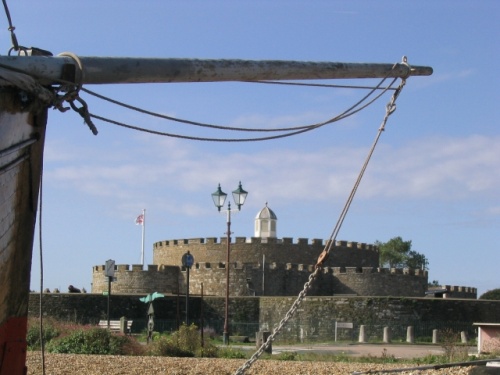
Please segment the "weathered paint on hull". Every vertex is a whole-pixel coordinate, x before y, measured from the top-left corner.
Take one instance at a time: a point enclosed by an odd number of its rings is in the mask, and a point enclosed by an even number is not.
[[[33,100],[27,99],[26,95],[20,95],[19,90],[1,87],[0,92],[0,375],[10,375],[25,374],[27,317],[33,241],[36,218],[47,114],[47,108]]]

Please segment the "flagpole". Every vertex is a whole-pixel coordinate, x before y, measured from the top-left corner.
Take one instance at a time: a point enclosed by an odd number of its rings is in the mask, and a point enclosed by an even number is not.
[[[143,209],[142,212],[143,217],[142,230],[142,238],[141,257],[141,263],[144,270],[144,253],[145,235],[145,226],[146,222],[145,215],[145,209]]]

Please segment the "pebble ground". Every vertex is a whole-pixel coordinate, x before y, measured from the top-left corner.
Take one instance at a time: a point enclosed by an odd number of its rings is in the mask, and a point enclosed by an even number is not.
[[[139,356],[74,355],[45,353],[45,375],[71,375],[75,374],[88,375],[154,375],[158,374],[187,375],[207,375],[211,374],[224,375],[234,374],[245,361],[233,359],[187,358]],[[387,370],[405,367],[400,364],[341,363],[268,360],[258,360],[244,373],[248,375],[264,374],[277,375],[285,374],[302,375],[352,374],[356,372],[371,372],[376,373],[381,370]],[[413,370],[396,373],[403,375],[413,374],[418,375],[456,375],[469,374],[470,367],[456,367],[446,369],[417,371]],[[42,361],[40,352],[28,352],[27,357],[28,375],[42,375]],[[413,365],[407,365],[406,367],[416,367]]]

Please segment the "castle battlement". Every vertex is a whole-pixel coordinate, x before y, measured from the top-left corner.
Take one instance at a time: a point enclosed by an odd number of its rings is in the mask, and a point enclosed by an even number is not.
[[[235,237],[232,243],[237,244],[269,244],[298,245],[318,247],[324,247],[330,240],[317,239],[299,238],[294,242],[294,239],[290,237],[278,238],[274,238],[270,237],[266,238],[254,237]],[[222,237],[218,238],[214,237],[209,237],[205,238],[175,239],[155,242],[153,245],[154,248],[165,247],[172,247],[188,245],[211,245],[218,244],[220,245],[227,244],[227,237]],[[341,247],[364,250],[377,251],[376,246],[372,244],[360,243],[351,241],[337,240],[334,246]]]
[[[177,269],[179,267],[175,266],[157,265],[155,264],[151,265],[147,265],[147,269],[143,269],[143,266],[139,264],[131,264],[133,265],[125,264],[116,264],[115,267],[115,273],[121,273],[128,272],[126,273],[137,272],[141,273],[148,272],[168,272],[169,268],[173,268]],[[105,270],[105,265],[97,265],[93,267],[93,274],[104,274]]]
[[[428,277],[428,271],[418,269],[402,268],[355,267],[322,267],[323,273],[328,273],[333,275],[346,274],[391,274],[415,276]],[[262,264],[263,263],[245,263],[236,261],[230,263],[231,270],[262,270],[263,268],[267,270],[278,270],[302,272],[310,273],[314,271],[316,265],[312,264],[280,263],[274,262]],[[170,272],[176,270],[183,272],[187,271],[186,267],[169,265],[147,265],[147,269],[143,269],[142,265],[136,265],[120,264],[115,266],[115,274],[130,273],[150,273],[150,274]],[[220,262],[215,263],[207,262],[198,262],[193,265],[190,271],[193,272],[206,270],[211,271],[222,270],[226,270],[226,262]],[[460,286],[451,286],[447,285],[443,287],[451,292],[468,293],[478,292],[476,288]],[[105,270],[105,265],[98,265],[93,267],[93,273],[103,274]]]

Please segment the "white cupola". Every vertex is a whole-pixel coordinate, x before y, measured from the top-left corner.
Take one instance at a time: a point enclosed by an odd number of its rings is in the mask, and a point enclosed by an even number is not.
[[[266,238],[270,237],[271,238],[277,238],[277,228],[276,230],[277,217],[275,213],[269,208],[266,201],[265,207],[256,215],[255,221],[255,237]]]

